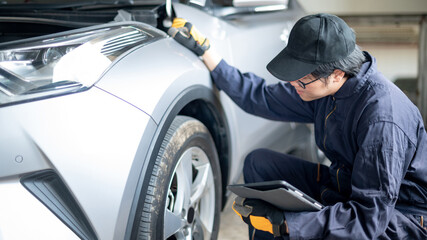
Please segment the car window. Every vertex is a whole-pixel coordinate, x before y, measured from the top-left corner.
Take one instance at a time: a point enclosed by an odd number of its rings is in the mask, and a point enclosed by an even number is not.
[[[214,9],[213,14],[218,17],[227,18],[233,18],[238,17],[242,15],[246,15],[256,13],[261,13],[274,12],[278,11],[287,10],[289,6],[289,0],[229,0],[211,0]]]
[[[190,0],[189,3],[195,4],[203,7],[206,6],[206,0]]]

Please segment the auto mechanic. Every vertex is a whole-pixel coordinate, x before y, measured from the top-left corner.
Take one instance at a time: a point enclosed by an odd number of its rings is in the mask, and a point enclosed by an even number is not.
[[[285,180],[326,206],[318,212],[284,212],[260,200],[244,199],[233,204],[233,208],[249,226],[256,239],[427,239],[427,136],[422,117],[416,106],[391,82],[378,71],[375,58],[358,47],[354,31],[339,17],[328,14],[316,14],[303,17],[291,29],[288,45],[266,66],[270,73],[282,81],[268,86],[263,79],[252,73],[243,73],[226,63],[210,46],[209,41],[190,24],[183,19],[176,18],[168,34],[201,57],[211,73],[212,78],[217,87],[226,93],[239,106],[248,113],[274,120],[307,123],[314,123],[316,143],[332,163],[329,167],[305,161],[292,156],[263,149],[255,150],[246,157],[243,171],[245,183],[276,180]]]

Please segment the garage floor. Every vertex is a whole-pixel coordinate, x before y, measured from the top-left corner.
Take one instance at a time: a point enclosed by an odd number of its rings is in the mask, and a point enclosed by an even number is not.
[[[224,210],[221,215],[220,229],[219,233],[218,240],[244,240],[248,239],[248,230],[247,226],[241,219],[232,209],[231,207],[235,197],[234,193],[229,199]]]

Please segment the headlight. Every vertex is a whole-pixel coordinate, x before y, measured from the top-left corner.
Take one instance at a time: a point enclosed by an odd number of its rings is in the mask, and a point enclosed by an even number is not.
[[[112,64],[114,60],[130,49],[156,40],[164,36],[158,32],[147,28],[123,25],[114,26],[77,32],[75,31],[51,35],[44,38],[38,38],[4,44],[0,48],[0,106],[46,98],[59,95],[87,90],[93,85]]]

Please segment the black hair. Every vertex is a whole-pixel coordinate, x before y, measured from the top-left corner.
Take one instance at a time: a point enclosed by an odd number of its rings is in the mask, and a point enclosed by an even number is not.
[[[320,65],[311,73],[315,78],[326,78],[332,74],[334,70],[338,69],[344,72],[346,77],[352,77],[358,74],[362,65],[366,60],[366,58],[364,54],[361,50],[357,44],[354,50],[350,55],[343,59],[333,62]]]

